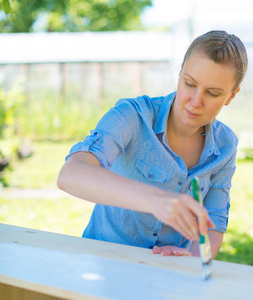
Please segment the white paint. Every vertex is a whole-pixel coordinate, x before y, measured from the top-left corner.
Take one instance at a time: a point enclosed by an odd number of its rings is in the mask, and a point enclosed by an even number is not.
[[[185,273],[183,267],[177,271],[168,269],[157,268],[153,266],[120,261],[83,253],[72,253],[23,245],[16,243],[0,243],[1,270],[1,274],[28,282],[70,291],[78,294],[89,295],[95,297],[123,300],[134,299],[202,299],[226,299],[228,288],[231,292],[230,299],[239,299],[241,295],[240,282],[238,282],[238,289],[231,281],[237,274],[231,274],[229,278],[224,278],[220,273],[218,276],[214,274],[213,278],[208,281],[202,281],[200,274]],[[253,292],[252,286],[244,286],[245,300],[250,298],[246,296]]]
[[[253,292],[253,267],[242,265],[213,261],[213,273],[211,279],[207,281],[201,280],[201,259],[192,257],[163,257],[159,255],[153,255],[149,249],[128,246],[68,236],[8,225],[0,224],[0,282],[7,284],[50,295],[70,299],[107,299],[128,300],[143,299],[147,300],[174,299],[182,300],[191,299],[197,300],[202,299],[208,300],[241,299],[243,290],[243,300],[251,300]]]
[[[178,293],[184,299],[191,299],[189,291],[191,287],[192,299],[199,299],[194,297],[194,294],[203,295],[207,294],[206,285],[212,286],[212,280],[207,284],[202,281],[200,276],[171,271],[141,264],[127,263],[85,254],[68,253],[63,251],[52,250],[11,243],[11,244],[3,243],[0,247],[1,265],[1,273],[5,275],[17,278],[37,284],[52,286],[61,289],[70,290],[77,293],[106,298],[127,300],[132,299],[165,299],[172,293]],[[104,280],[94,280],[99,278]]]

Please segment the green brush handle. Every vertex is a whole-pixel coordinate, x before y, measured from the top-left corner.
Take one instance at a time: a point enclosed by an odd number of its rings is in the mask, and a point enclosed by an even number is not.
[[[200,204],[201,205],[203,206],[203,202],[201,192],[200,194],[199,181],[198,177],[194,177],[191,182],[192,184],[193,192],[193,196]],[[205,238],[204,236],[200,234],[200,238],[199,242],[200,244],[204,244],[205,242]]]

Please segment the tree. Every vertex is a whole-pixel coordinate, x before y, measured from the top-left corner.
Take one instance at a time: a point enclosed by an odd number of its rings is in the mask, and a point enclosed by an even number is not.
[[[10,11],[10,5],[9,0],[3,0],[3,7],[6,14],[8,14]]]
[[[125,30],[130,30],[141,29],[140,16],[144,8],[152,5],[152,0],[39,0],[19,0],[11,1],[11,9],[9,14],[4,12],[4,5],[2,1],[0,4],[0,32],[25,32],[44,31],[51,32],[55,31],[60,32],[102,31]]]

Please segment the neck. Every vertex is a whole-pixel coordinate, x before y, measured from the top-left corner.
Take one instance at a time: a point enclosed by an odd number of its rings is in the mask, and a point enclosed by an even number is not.
[[[171,110],[168,117],[167,124],[167,136],[173,137],[177,136],[176,137],[183,140],[187,140],[196,135],[203,136],[204,138],[205,134],[205,130],[204,126],[202,127],[198,127],[198,128],[186,126],[178,121],[177,117],[175,115],[174,109],[174,105],[172,105]]]

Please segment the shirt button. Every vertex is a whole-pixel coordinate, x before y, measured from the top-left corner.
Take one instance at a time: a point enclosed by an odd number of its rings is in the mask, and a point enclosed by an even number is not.
[[[178,184],[180,186],[184,183],[181,181],[179,181]]]
[[[157,236],[158,235],[155,231],[155,233],[153,233],[153,236]]]
[[[153,178],[153,176],[154,175],[150,174],[149,173],[148,178],[152,179],[150,178]]]
[[[202,186],[201,191],[204,191],[204,187],[203,188]]]
[[[153,249],[153,246],[151,245],[150,244],[149,249]]]

